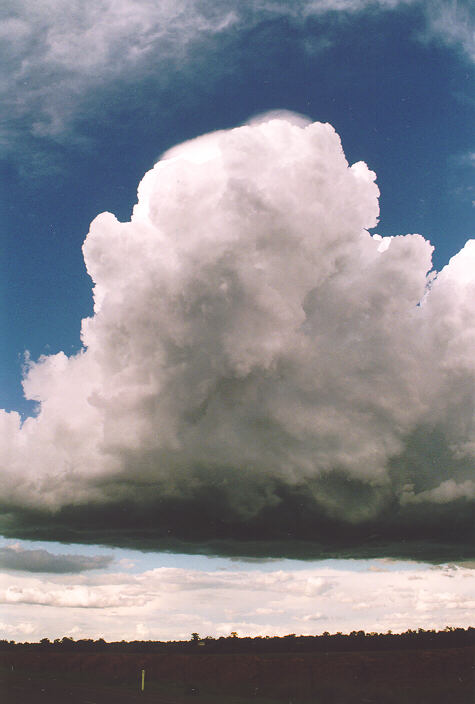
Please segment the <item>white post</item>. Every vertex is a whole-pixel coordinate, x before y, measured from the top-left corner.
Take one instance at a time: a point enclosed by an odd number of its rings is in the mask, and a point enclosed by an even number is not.
[[[141,689],[142,693],[144,691],[145,677],[145,669],[142,669],[141,674]]]

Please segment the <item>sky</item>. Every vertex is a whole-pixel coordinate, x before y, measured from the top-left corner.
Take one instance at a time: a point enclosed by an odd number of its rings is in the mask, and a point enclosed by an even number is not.
[[[0,10],[0,106],[1,232],[0,466],[0,638],[35,641],[43,637],[186,638],[193,631],[206,635],[380,631],[469,625],[473,606],[473,552],[475,348],[474,134],[474,15],[468,2],[408,0],[224,0],[14,1]]]

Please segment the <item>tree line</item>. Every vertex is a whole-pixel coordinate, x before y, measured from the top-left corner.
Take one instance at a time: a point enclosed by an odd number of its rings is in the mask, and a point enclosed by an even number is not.
[[[51,641],[46,637],[37,642],[16,642],[12,640],[0,640],[0,651],[7,651],[11,649],[64,651],[69,652],[93,652],[152,653],[156,652],[217,653],[229,654],[250,653],[279,653],[330,652],[450,648],[471,646],[475,645],[475,628],[461,628],[447,627],[441,630],[410,629],[403,633],[395,634],[390,631],[386,633],[367,633],[361,630],[345,634],[339,632],[331,634],[327,632],[316,636],[290,634],[283,636],[271,636],[239,637],[237,632],[232,632],[229,636],[216,638],[209,636],[203,638],[196,632],[192,633],[189,640],[169,641],[159,641],[145,640],[107,642],[103,639],[75,639],[71,637],[58,638]]]

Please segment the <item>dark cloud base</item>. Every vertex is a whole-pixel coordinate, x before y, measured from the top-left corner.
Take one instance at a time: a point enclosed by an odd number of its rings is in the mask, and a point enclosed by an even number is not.
[[[243,517],[230,505],[224,492],[209,487],[186,498],[159,498],[151,488],[149,501],[136,502],[129,499],[108,503],[67,506],[52,514],[35,510],[3,508],[0,520],[0,531],[6,538],[49,540],[70,543],[98,544],[151,551],[240,557],[314,559],[337,558],[406,558],[436,563],[441,562],[474,559],[475,551],[472,538],[474,533],[473,504],[463,498],[444,504],[399,506],[395,500],[387,499],[376,519],[351,522],[332,517],[316,503],[307,486],[295,487],[277,484],[274,488],[275,504],[264,508],[251,516]],[[366,493],[366,500],[372,500],[368,486],[347,480],[347,492],[357,503]]]

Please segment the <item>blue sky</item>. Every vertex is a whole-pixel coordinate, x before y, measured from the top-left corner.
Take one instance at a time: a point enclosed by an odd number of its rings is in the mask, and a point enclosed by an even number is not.
[[[181,0],[175,3],[123,0],[119,2],[47,3],[22,0],[4,8],[0,17],[0,49],[6,76],[0,86],[3,123],[0,134],[0,177],[2,184],[0,208],[2,304],[1,308],[2,342],[0,349],[0,409],[19,412],[23,421],[39,412],[38,400],[42,400],[45,412],[37,425],[44,434],[19,457],[30,433],[35,434],[34,425],[24,426],[23,440],[17,434],[5,462],[7,476],[19,476],[20,493],[6,492],[1,503],[6,518],[0,527],[7,545],[18,544],[27,553],[33,549],[35,539],[50,538],[52,542],[38,542],[38,548],[55,553],[102,554],[109,548],[97,547],[109,542],[118,559],[129,560],[135,564],[134,573],[150,575],[154,567],[189,570],[201,574],[232,564],[227,557],[178,556],[172,553],[140,553],[135,550],[144,546],[143,538],[161,503],[160,497],[149,499],[140,493],[159,464],[169,461],[181,482],[165,500],[164,521],[157,530],[163,531],[167,520],[174,526],[173,511],[201,514],[202,497],[189,505],[188,486],[202,486],[208,503],[214,486],[219,485],[219,459],[221,450],[232,471],[230,482],[241,502],[235,527],[223,529],[223,516],[212,516],[209,525],[198,525],[203,544],[215,537],[232,541],[257,531],[255,537],[276,542],[275,529],[267,529],[267,510],[271,511],[271,522],[291,514],[297,505],[304,507],[300,537],[308,538],[309,527],[338,533],[341,516],[354,522],[373,520],[378,535],[379,516],[389,499],[384,477],[398,476],[394,490],[402,507],[394,522],[382,530],[382,542],[393,545],[411,538],[424,542],[428,535],[437,547],[420,554],[434,556],[444,535],[430,533],[447,520],[447,535],[458,536],[466,529],[467,506],[473,491],[473,427],[470,420],[470,404],[473,400],[473,378],[469,373],[470,327],[468,321],[469,302],[462,308],[462,293],[447,312],[434,296],[434,317],[449,322],[431,337],[428,332],[406,355],[419,354],[419,362],[402,372],[406,351],[399,352],[399,343],[407,333],[406,322],[389,338],[381,326],[371,339],[371,354],[375,355],[373,367],[379,369],[378,345],[385,349],[385,338],[395,354],[381,353],[381,379],[395,378],[394,385],[403,389],[416,383],[410,379],[423,378],[422,366],[433,367],[433,377],[426,375],[407,404],[413,414],[407,419],[402,402],[385,381],[377,390],[380,396],[388,393],[387,405],[374,412],[378,402],[368,398],[368,407],[375,416],[375,432],[382,440],[369,449],[371,417],[366,415],[358,436],[366,439],[347,443],[327,451],[317,472],[335,470],[333,484],[314,487],[308,458],[320,441],[306,445],[301,458],[299,447],[295,446],[292,481],[283,469],[274,488],[268,491],[265,485],[269,473],[266,450],[259,455],[265,467],[257,485],[247,484],[242,488],[240,478],[253,470],[254,455],[239,465],[233,450],[210,444],[209,452],[197,443],[195,457],[164,458],[164,446],[154,447],[154,433],[141,424],[154,402],[149,400],[130,401],[130,417],[124,412],[113,431],[130,444],[117,451],[118,441],[110,440],[106,464],[98,465],[98,480],[83,477],[95,476],[95,460],[76,459],[77,447],[89,447],[84,428],[94,421],[84,420],[80,388],[94,373],[87,371],[71,372],[70,382],[62,381],[63,361],[54,355],[62,351],[71,359],[82,347],[80,333],[82,319],[93,316],[92,281],[86,270],[82,247],[92,222],[100,213],[111,212],[122,222],[129,222],[137,197],[137,187],[145,173],[151,170],[161,155],[176,145],[204,134],[238,127],[263,114],[282,111],[304,116],[310,122],[330,123],[341,138],[344,155],[350,165],[363,160],[375,174],[379,192],[379,221],[376,226],[372,213],[374,194],[369,188],[360,198],[368,210],[360,226],[384,237],[417,233],[434,246],[433,266],[439,272],[473,235],[473,170],[475,165],[473,72],[475,56],[473,36],[474,16],[469,3],[460,1],[386,0],[371,3],[364,0],[340,0],[283,2],[255,0],[221,2]],[[385,294],[398,298],[397,282],[405,280],[408,291],[425,277],[424,269],[428,249],[420,244],[402,245],[400,254],[394,254],[395,262],[379,276],[374,274],[375,299],[385,300]],[[330,591],[335,589],[332,570],[369,574],[374,565],[367,559],[360,563],[303,563],[286,560],[277,562],[239,563],[237,570],[292,574],[307,569],[330,570],[328,581]],[[97,240],[92,237],[86,255],[98,289],[103,283],[102,262],[124,256],[116,241],[103,239],[106,225],[97,225]],[[447,606],[447,614],[456,614],[454,625],[465,624],[467,616],[460,597],[472,573],[467,565],[452,569],[451,576],[457,571],[457,579],[444,579],[454,590],[454,606]],[[266,448],[274,443],[274,436],[264,430],[257,438],[244,428],[241,413],[228,422],[224,406],[219,417],[227,419],[222,432],[237,435],[242,446],[256,442]],[[97,317],[99,328],[92,328],[89,359],[98,358],[117,347],[119,337],[107,338],[109,327]],[[122,311],[130,310],[137,321],[145,309],[138,294],[140,273],[123,287],[131,286],[130,299],[120,290]],[[450,362],[459,365],[447,381],[454,394],[445,402],[447,392],[436,369],[447,369],[447,359],[432,358],[432,352],[437,345],[451,350]],[[243,632],[253,632],[262,625],[265,614],[248,626],[242,614],[227,618],[221,610],[214,631],[223,633],[234,618]],[[348,388],[318,389],[318,399],[335,392],[335,399],[360,386],[352,383],[351,360],[342,360],[342,367],[336,368],[335,379],[348,372]],[[63,437],[70,467],[50,480],[48,465],[62,462],[51,445],[55,438]],[[266,627],[294,631],[308,614],[303,606],[292,623],[281,622],[278,607]],[[365,405],[364,395],[358,395],[349,421],[338,409],[339,399],[334,407],[341,421],[341,436],[350,435],[349,424]],[[312,492],[323,492],[326,513],[322,524],[312,516],[309,497]],[[49,616],[43,631],[56,637],[63,597],[59,596]],[[128,511],[126,523],[130,532],[130,553],[120,544],[118,524],[110,517],[122,515]],[[21,620],[24,635],[42,636],[43,615],[30,623],[26,611]],[[62,550],[60,543],[75,541],[71,538],[79,524],[84,529],[84,517],[94,525],[86,540],[83,533],[78,538],[80,545]],[[285,146],[280,150],[277,136],[267,138],[275,152],[275,172],[286,168]],[[458,563],[469,555],[466,546],[454,549],[453,557],[445,547],[438,561]],[[381,610],[375,617],[363,606],[367,627],[386,626],[390,617]],[[29,384],[30,395],[38,401],[25,399],[22,388],[25,359],[34,362]],[[118,361],[103,367],[104,388],[113,388]],[[427,579],[427,591],[434,594],[433,572],[425,565],[419,565],[416,579]],[[470,279],[469,265],[463,263],[445,278],[456,277],[461,286]],[[374,300],[350,274],[346,281],[353,281],[351,299]],[[422,625],[431,625],[430,599],[425,599],[417,612]],[[26,559],[20,577],[33,595],[31,603],[43,610],[34,587],[26,583],[29,578]],[[341,630],[339,623],[351,625],[342,599],[340,611],[334,613],[335,630]],[[115,330],[133,330],[138,338],[142,328],[127,326],[127,315],[123,312]],[[130,273],[124,259],[123,274],[117,274],[109,301],[119,290],[121,281]],[[399,574],[412,569],[412,563],[398,562],[385,567]],[[305,487],[308,480],[310,494],[302,499],[293,495],[295,485]],[[405,556],[392,547],[383,549],[379,559]],[[272,514],[274,490],[282,501],[282,514]],[[269,409],[273,397],[263,382],[262,394],[266,401],[262,408]],[[193,630],[214,629],[208,614]],[[71,501],[78,513],[69,525],[65,519]],[[252,515],[251,528],[241,521],[244,505]],[[348,490],[342,487],[340,473],[347,473],[353,483]],[[254,501],[264,501],[263,518],[256,518]],[[138,272],[148,270],[144,258],[134,263],[131,258],[130,271],[136,264]],[[338,205],[338,194],[330,182],[327,197]],[[394,433],[378,423],[386,411]],[[415,602],[406,601],[400,608],[400,614],[409,614]],[[170,410],[165,418],[161,411],[149,425],[159,417],[164,428],[173,414]],[[345,459],[350,452],[355,458],[361,449],[360,467]],[[464,341],[457,347],[446,344],[444,335]],[[149,358],[137,359],[136,368],[148,369]],[[143,453],[127,435],[143,438]],[[66,475],[64,493],[51,491],[48,487],[60,485]],[[33,367],[42,354],[48,357],[47,365]],[[427,408],[443,408],[428,421]],[[399,617],[400,628],[408,627],[410,616]],[[96,628],[110,628],[111,638],[115,632],[107,619]],[[266,417],[255,410],[255,428]],[[321,316],[335,316],[329,302]],[[308,439],[308,431],[295,430],[295,437]],[[409,516],[407,534],[401,529],[400,521]],[[10,633],[16,633],[10,621],[0,619]],[[418,506],[426,524],[420,529],[417,516]],[[174,502],[179,494],[186,503],[175,508]],[[196,474],[187,474],[192,462],[197,462]],[[88,627],[82,621],[76,633],[86,633]],[[109,422],[107,415],[104,426],[107,432],[117,420]],[[251,313],[243,308],[242,320],[250,320]],[[89,589],[101,589],[98,576]],[[144,519],[133,523],[143,506]],[[109,519],[115,524],[110,526],[110,538],[105,538]],[[80,442],[74,439],[76,431],[85,434]],[[151,287],[146,295],[155,302],[154,291]],[[155,576],[150,578],[151,589],[157,589]],[[171,393],[179,397],[181,386],[177,385]],[[343,308],[335,315],[346,321]],[[194,289],[187,289],[184,281],[182,289],[192,296]],[[407,467],[410,462],[416,469],[413,476]],[[286,393],[292,394],[293,382],[289,382]],[[63,385],[65,389],[61,402],[58,390]],[[298,154],[295,158],[295,169],[300,169]],[[284,487],[275,488],[285,475]],[[167,327],[163,316],[157,326]],[[434,480],[430,479],[429,463],[433,468]],[[330,413],[331,401],[327,401],[326,416]],[[65,420],[61,428],[58,420],[49,413]],[[12,431],[6,429],[6,439],[13,437]],[[254,413],[247,405],[242,414]],[[309,364],[309,373],[314,374],[316,367]],[[51,508],[56,519],[47,519]],[[103,574],[114,571],[114,562]],[[214,519],[220,529],[209,527]],[[197,178],[194,188],[199,189],[201,181]],[[353,217],[348,215],[348,232]],[[427,329],[434,327],[428,318]],[[437,387],[433,395],[427,389]],[[362,337],[357,330],[354,340]],[[252,169],[247,182],[252,183]]]

